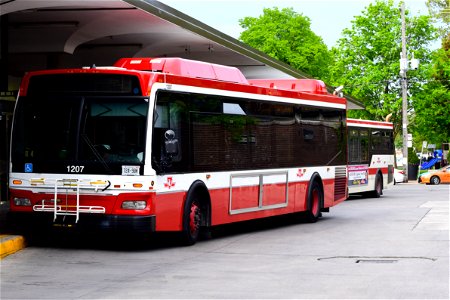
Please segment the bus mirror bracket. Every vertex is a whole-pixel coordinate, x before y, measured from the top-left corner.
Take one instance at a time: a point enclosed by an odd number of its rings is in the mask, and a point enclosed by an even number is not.
[[[165,151],[167,155],[171,158],[177,155],[178,155],[178,139],[175,138],[175,132],[172,130],[170,129],[166,131],[164,135],[165,137]]]
[[[164,144],[164,154],[161,158],[160,164],[159,165],[161,173],[165,173],[167,169],[171,167],[174,159],[178,155],[179,151],[178,152],[179,146],[178,139],[174,138],[176,137],[174,130],[168,129],[164,134],[165,141]]]

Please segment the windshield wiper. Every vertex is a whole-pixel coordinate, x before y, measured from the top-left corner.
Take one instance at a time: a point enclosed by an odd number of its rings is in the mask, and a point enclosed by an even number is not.
[[[103,157],[98,151],[92,143],[86,134],[80,134],[80,135],[86,143],[99,162],[100,162],[105,169],[105,170],[111,174],[113,174],[113,172]]]

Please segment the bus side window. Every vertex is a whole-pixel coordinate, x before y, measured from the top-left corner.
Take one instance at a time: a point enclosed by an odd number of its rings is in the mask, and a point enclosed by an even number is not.
[[[349,145],[349,150],[348,148],[349,154],[349,161],[353,163],[355,163],[359,162],[359,154],[360,150],[359,145],[358,132],[359,131],[351,129],[353,130],[350,130]]]
[[[382,145],[382,132],[378,130],[375,130],[371,132],[371,151],[375,151],[380,150],[380,146]]]
[[[189,160],[187,148],[189,144],[185,142],[189,140],[189,126],[188,122],[189,106],[189,95],[181,93],[162,91],[157,92],[156,104],[153,121],[152,154],[152,163],[157,172],[183,172],[187,170]],[[171,130],[175,136],[169,141],[166,133]]]
[[[360,133],[360,138],[359,136],[361,151],[361,162],[368,162],[369,160],[369,139],[368,130],[361,130]]]
[[[350,129],[349,146],[349,161],[353,163],[369,163],[369,135],[368,130],[364,130]]]

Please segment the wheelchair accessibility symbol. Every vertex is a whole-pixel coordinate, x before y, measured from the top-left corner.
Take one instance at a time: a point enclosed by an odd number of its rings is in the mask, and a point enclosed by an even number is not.
[[[29,173],[33,172],[33,164],[31,163],[25,163],[25,173]]]

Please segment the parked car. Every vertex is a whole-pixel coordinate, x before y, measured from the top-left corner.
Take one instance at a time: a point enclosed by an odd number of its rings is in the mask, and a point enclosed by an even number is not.
[[[437,170],[431,170],[425,173],[421,174],[418,180],[419,183],[428,184],[450,183],[450,165],[449,165]]]
[[[394,184],[400,183],[404,182],[406,178],[405,173],[405,171],[397,169],[394,169]]]

